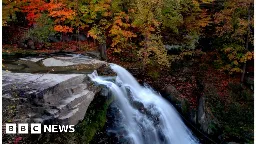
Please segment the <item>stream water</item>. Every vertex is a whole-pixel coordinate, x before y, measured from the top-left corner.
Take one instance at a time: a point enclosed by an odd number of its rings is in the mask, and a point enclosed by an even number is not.
[[[112,70],[117,73],[117,77],[113,80],[109,79],[108,77],[104,77],[98,76],[96,71],[89,75],[92,80],[93,81],[99,84],[102,84],[108,87],[116,98],[116,102],[114,104],[115,110],[116,108],[115,115],[116,117],[114,123],[115,123],[112,127],[108,128],[107,133],[115,135],[120,143],[139,144],[195,144],[199,143],[198,139],[194,137],[191,131],[185,125],[174,107],[159,94],[152,89],[148,86],[141,86],[131,74],[127,70],[122,67],[115,64],[110,64]]]

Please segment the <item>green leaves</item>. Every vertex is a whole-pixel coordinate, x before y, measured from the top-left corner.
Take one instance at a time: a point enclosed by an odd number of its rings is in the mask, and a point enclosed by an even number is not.
[[[26,36],[28,38],[32,38],[37,41],[40,42],[46,42],[48,40],[48,36],[50,35],[54,35],[56,32],[54,30],[54,21],[46,14],[42,14],[40,18],[36,20],[37,25],[30,29],[29,30]]]
[[[236,0],[232,0],[224,2],[224,8],[215,14],[214,21],[216,25],[216,31],[217,29],[216,35],[222,40],[220,45],[218,49],[220,51],[221,59],[225,65],[222,69],[226,70],[230,73],[238,72],[242,72],[242,65],[247,61],[252,59],[253,52],[249,50],[249,46],[253,46],[253,39],[250,38],[253,37],[253,33],[251,33],[250,27],[254,25],[251,23],[253,14],[252,15],[253,9],[251,5],[253,2],[250,0],[249,1],[243,0],[238,1]]]

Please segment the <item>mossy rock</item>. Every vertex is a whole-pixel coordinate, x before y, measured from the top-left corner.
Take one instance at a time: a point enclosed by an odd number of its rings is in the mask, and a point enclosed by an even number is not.
[[[90,105],[88,108],[85,118],[85,119],[76,126],[76,137],[78,137],[79,141],[83,143],[89,143],[93,138],[97,132],[102,130],[105,125],[107,118],[106,120],[107,111],[109,106],[112,102],[113,101],[113,97],[112,96],[106,97],[102,96],[98,95],[100,96],[96,96],[94,100]]]
[[[78,123],[75,127],[75,132],[73,133],[43,133],[40,135],[28,135],[25,139],[21,140],[27,143],[33,143],[52,144],[75,144],[73,143],[82,144],[88,144],[94,137],[97,133],[103,131],[107,118],[106,119],[107,113],[108,107],[109,107],[113,100],[113,96],[104,96],[100,95],[100,92],[98,92],[91,104],[89,106],[87,110],[87,112],[84,119]]]

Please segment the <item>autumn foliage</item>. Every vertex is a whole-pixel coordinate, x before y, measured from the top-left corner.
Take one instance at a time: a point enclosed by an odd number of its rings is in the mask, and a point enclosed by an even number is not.
[[[212,0],[205,0],[201,1],[195,0],[183,0],[179,1],[173,0],[136,0],[132,1],[122,0],[77,0],[73,1],[61,0],[3,0],[3,25],[8,25],[8,22],[15,21],[15,13],[22,12],[26,14],[26,18],[31,27],[43,27],[48,24],[50,31],[54,31],[54,33],[77,33],[82,32],[88,36],[93,38],[98,44],[106,44],[109,49],[110,54],[118,55],[122,58],[122,53],[135,55],[138,60],[143,62],[144,66],[149,65],[160,65],[169,67],[172,61],[180,60],[183,55],[188,55],[192,56],[195,50],[201,49],[198,45],[198,41],[202,38],[207,37],[208,33],[204,30],[211,28],[211,36],[216,37],[213,47],[219,51],[215,62],[221,69],[230,73],[243,72],[242,65],[253,58],[253,51],[251,48],[253,45],[253,34],[251,31],[253,27],[253,0],[236,0],[224,1],[223,3]],[[166,44],[180,52],[179,55],[170,53],[167,56]],[[42,23],[40,17],[49,20]]]

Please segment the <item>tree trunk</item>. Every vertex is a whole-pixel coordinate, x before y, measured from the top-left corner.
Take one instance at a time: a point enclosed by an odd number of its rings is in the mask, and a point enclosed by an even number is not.
[[[250,3],[248,10],[248,28],[247,32],[246,45],[246,53],[248,50],[249,41],[250,27],[250,9],[251,5]],[[246,61],[243,66],[243,70],[241,78],[241,82],[243,83],[245,75],[246,69]]]
[[[105,43],[103,44],[99,44],[99,48],[100,56],[101,60],[107,60],[106,48],[106,44]]]

